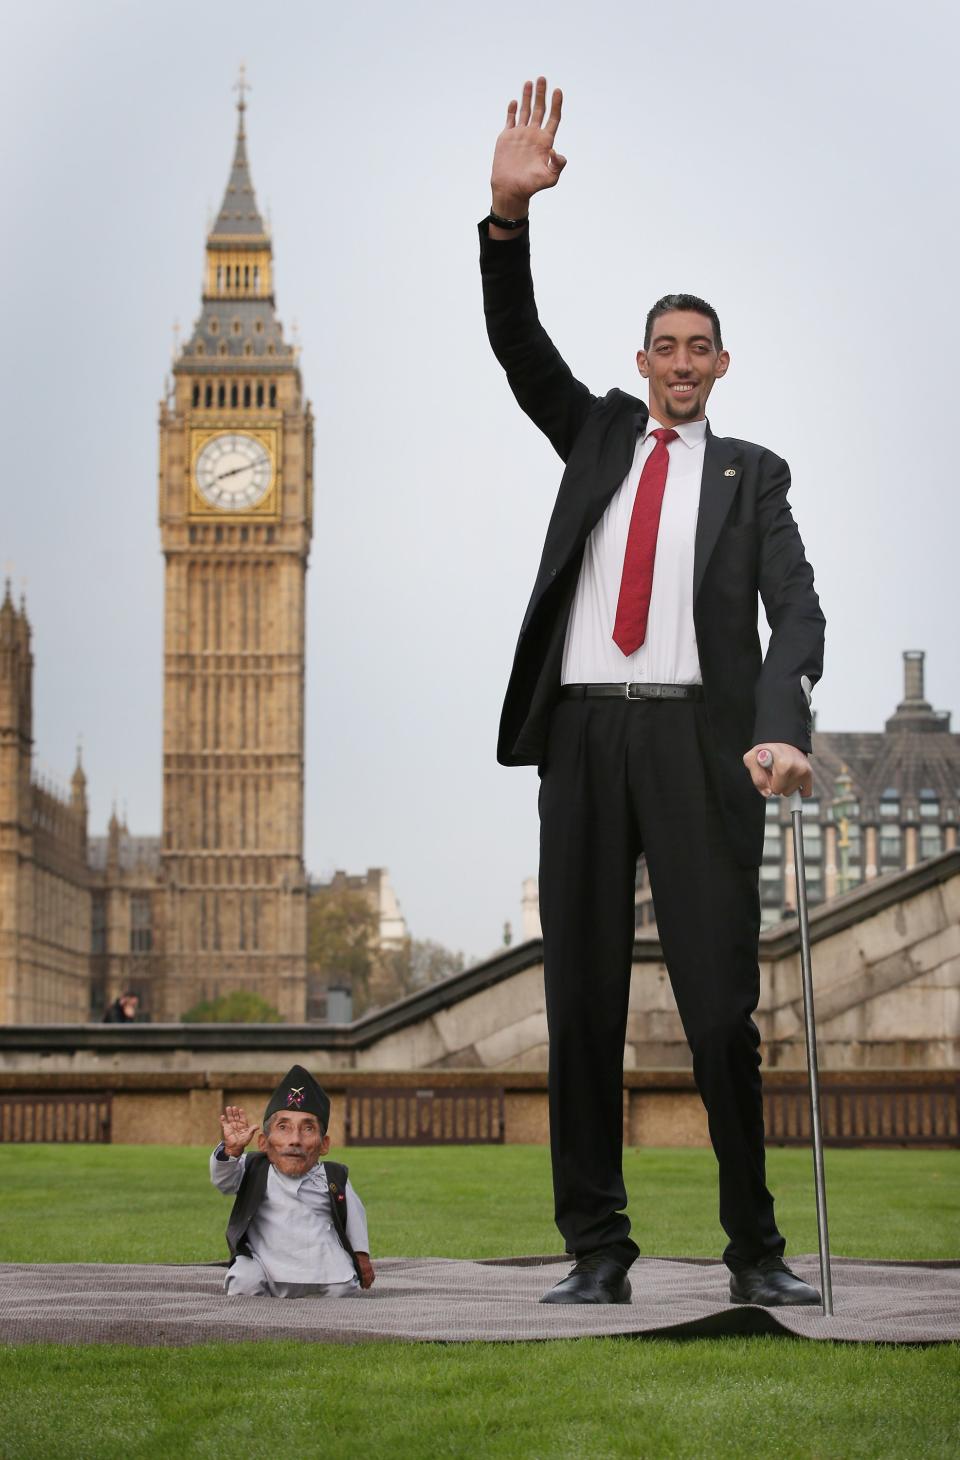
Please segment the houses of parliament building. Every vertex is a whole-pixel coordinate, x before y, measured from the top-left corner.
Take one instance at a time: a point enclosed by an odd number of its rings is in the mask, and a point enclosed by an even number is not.
[[[26,606],[14,604],[8,585],[0,610],[0,1024],[80,1022],[95,1018],[125,988],[139,993],[142,1012],[155,1021],[176,1021],[195,1004],[238,989],[254,990],[288,1020],[303,1020],[306,1006],[306,880],[303,860],[305,577],[312,532],[312,422],[293,345],[286,343],[274,308],[272,241],[257,206],[246,155],[244,90],[241,84],[235,152],[222,206],[207,237],[201,314],[174,364],[172,389],[159,408],[159,523],[165,563],[164,628],[163,816],[160,837],[134,837],[114,813],[105,838],[89,836],[85,774],[78,760],[67,797],[35,779],[32,768],[32,652]]]

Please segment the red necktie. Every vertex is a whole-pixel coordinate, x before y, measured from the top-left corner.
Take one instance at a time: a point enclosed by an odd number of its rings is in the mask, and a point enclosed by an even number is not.
[[[612,638],[625,656],[633,654],[645,641],[653,579],[658,530],[669,462],[668,443],[678,438],[678,431],[662,428],[650,432],[657,442],[644,464],[637,490],[627,538],[615,623]]]

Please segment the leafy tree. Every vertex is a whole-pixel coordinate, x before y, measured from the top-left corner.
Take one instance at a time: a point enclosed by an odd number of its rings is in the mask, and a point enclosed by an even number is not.
[[[383,953],[385,984],[394,984],[394,998],[399,998],[463,970],[465,963],[463,952],[453,952],[434,940],[407,938],[401,947]]]
[[[369,1005],[371,979],[378,961],[379,914],[364,890],[342,886],[313,888],[308,899],[308,968],[310,976],[328,985],[339,981],[348,983],[353,993],[355,1014],[362,1013]]]
[[[313,888],[308,901],[308,973],[312,984],[327,988],[339,982],[350,986],[355,1017],[382,1006],[463,969],[464,954],[451,952],[435,941],[407,938],[398,946],[381,948],[379,913],[368,893],[361,888],[339,885]]]
[[[285,1022],[280,1013],[262,997],[249,990],[236,990],[212,1000],[201,1001],[182,1015],[183,1022],[210,1023],[272,1023]]]

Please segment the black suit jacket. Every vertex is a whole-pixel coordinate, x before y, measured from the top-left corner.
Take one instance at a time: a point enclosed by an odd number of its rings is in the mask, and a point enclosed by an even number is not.
[[[764,804],[741,760],[746,750],[764,741],[789,743],[809,753],[812,725],[800,678],[816,683],[822,672],[824,620],[803,546],[787,500],[790,478],[786,462],[760,445],[707,433],[695,549],[693,612],[710,736],[710,770],[737,857],[745,865],[758,865],[763,851]],[[551,441],[565,465],[531,598],[524,616],[501,717],[498,758],[503,765],[542,764],[550,717],[557,699],[568,618],[587,539],[632,464],[638,430],[645,428],[648,412],[644,402],[616,388],[600,399],[576,380],[539,322],[530,271],[529,236],[509,241],[490,240],[485,221],[480,225],[482,281],[488,338],[520,405]],[[762,657],[757,629],[758,593],[772,631],[766,655]]]

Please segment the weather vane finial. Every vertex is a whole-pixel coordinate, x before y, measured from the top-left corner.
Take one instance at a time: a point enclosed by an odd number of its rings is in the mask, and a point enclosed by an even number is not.
[[[244,129],[244,114],[246,107],[246,95],[252,88],[246,77],[246,70],[245,63],[240,62],[238,79],[233,88],[238,94],[237,106],[239,117],[239,134],[243,137]]]

